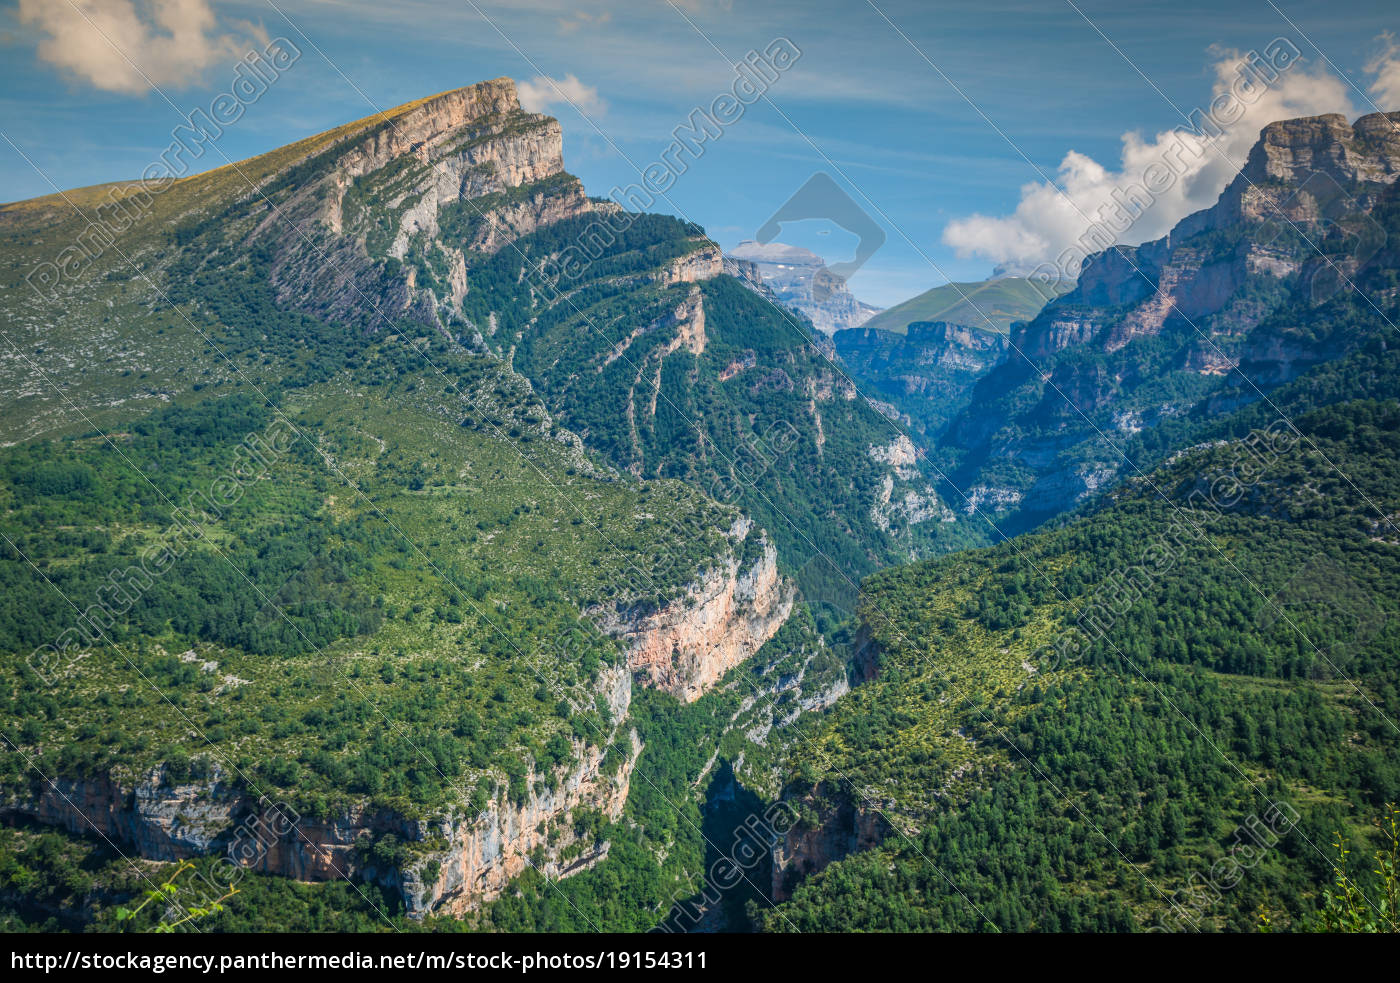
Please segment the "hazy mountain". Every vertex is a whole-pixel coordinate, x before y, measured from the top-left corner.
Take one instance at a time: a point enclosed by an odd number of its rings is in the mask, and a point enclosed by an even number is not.
[[[1266,126],[1240,175],[1226,189],[1215,206],[1184,219],[1170,235],[1138,247],[1116,247],[1086,260],[1077,287],[1010,334],[1006,360],[979,382],[971,402],[946,431],[939,450],[961,485],[1021,516],[1007,526],[1013,529],[1064,510],[1180,443],[1188,423],[1255,400],[1318,364],[1370,347],[1390,345],[1395,294],[1389,282],[1397,263],[1396,177],[1400,175],[1399,116],[1376,114],[1350,124],[1339,115],[1288,121]]]
[[[1072,282],[1047,283],[1022,277],[1006,276],[979,282],[951,283],[936,287],[876,315],[865,324],[869,328],[899,334],[904,333],[912,322],[943,322],[989,331],[1006,333],[1015,322],[1033,319],[1047,303],[1072,288]]]
[[[776,242],[765,244],[745,240],[726,255],[739,264],[752,264],[751,268],[742,265],[736,271],[754,283],[760,283],[770,289],[780,302],[806,316],[818,330],[830,334],[841,329],[860,326],[881,310],[857,300],[850,292],[844,280],[829,271],[823,258],[803,248]]]

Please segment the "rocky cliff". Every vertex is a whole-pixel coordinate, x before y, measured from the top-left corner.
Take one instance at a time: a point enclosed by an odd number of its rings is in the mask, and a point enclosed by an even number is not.
[[[1049,304],[1033,321],[1012,328],[1007,358],[980,379],[965,409],[951,422],[942,442],[956,456],[955,482],[1034,521],[1073,506],[1131,470],[1121,450],[1125,440],[1166,420],[1259,399],[1259,393],[1369,343],[1367,332],[1339,328],[1355,316],[1327,313],[1355,299],[1362,309],[1380,310],[1389,295],[1357,283],[1400,265],[1391,222],[1400,168],[1400,113],[1368,115],[1351,124],[1337,115],[1276,122],[1265,127],[1241,171],[1213,206],[1184,219],[1167,237],[1135,247],[1117,246],[1086,259],[1076,289]]]
[[[784,801],[801,815],[801,820],[776,837],[771,849],[772,879],[769,896],[776,902],[788,900],[798,883],[848,855],[878,845],[891,831],[891,826],[870,803],[856,803],[843,789],[819,789]]]
[[[730,670],[755,654],[791,614],[796,588],[778,572],[776,551],[764,533],[742,519],[730,533],[736,549],[718,565],[709,569],[677,599],[654,611],[639,611],[629,606],[597,614],[602,627],[626,645],[629,667],[645,683],[665,690],[684,702],[693,702]],[[751,535],[756,543],[746,544]]]
[[[555,119],[521,110],[513,81],[503,78],[447,92],[369,120],[368,130],[348,137],[317,157],[318,177],[297,187],[293,196],[263,219],[250,238],[273,249],[272,280],[283,303],[317,314],[378,326],[405,315],[432,326],[460,319],[468,255],[492,253],[541,228],[596,209],[577,180],[563,171],[561,128]]]
[[[866,327],[837,331],[833,337],[835,351],[867,395],[877,396],[893,406],[915,433],[933,437],[965,406],[977,381],[1006,357],[1007,337],[990,331],[944,322],[914,322],[902,334]]]
[[[1269,123],[1238,174],[1213,206],[1183,219],[1167,237],[1135,247],[1117,246],[1087,259],[1076,289],[1051,305],[1012,340],[1028,354],[1041,358],[1069,346],[1093,340],[1112,352],[1137,336],[1158,334],[1170,320],[1201,320],[1236,307],[1231,316],[1212,326],[1215,331],[1242,333],[1257,325],[1269,311],[1264,305],[1240,305],[1238,294],[1255,274],[1283,279],[1322,259],[1301,237],[1325,237],[1342,230],[1358,237],[1355,247],[1330,260],[1356,263],[1358,250],[1373,253],[1379,233],[1366,218],[1400,175],[1400,113],[1367,115],[1350,124],[1338,114]],[[1205,233],[1217,233],[1213,240],[1201,241]]]
[[[61,779],[0,790],[0,816],[25,817],[84,836],[100,835],[147,860],[171,861],[219,853],[236,867],[313,882],[341,879],[370,880],[399,891],[411,917],[435,913],[459,915],[499,896],[511,879],[532,865],[550,879],[577,873],[606,855],[607,843],[581,839],[575,821],[581,810],[596,811],[612,821],[620,819],[641,744],[625,722],[631,691],[631,674],[620,666],[602,672],[598,689],[614,724],[603,746],[573,741],[573,760],[544,775],[532,768],[526,776],[526,795],[518,802],[499,790],[480,813],[467,812],[464,805],[439,818],[413,818],[364,802],[333,816],[303,816],[294,807],[255,796],[215,764],[208,779],[175,782],[158,768],[130,782],[106,774],[80,779]],[[396,867],[375,866],[372,844],[390,834],[407,846],[407,861]]]

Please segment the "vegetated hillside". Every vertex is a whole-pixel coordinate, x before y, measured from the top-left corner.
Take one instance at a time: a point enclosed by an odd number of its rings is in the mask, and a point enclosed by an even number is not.
[[[1265,128],[1242,170],[1213,207],[1184,219],[1168,237],[1133,248],[1115,247],[1086,260],[1077,287],[1010,334],[1008,357],[979,381],[970,402],[941,437],[937,457],[959,486],[984,503],[1006,532],[1031,528],[1155,462],[1125,454],[1126,447],[1149,443],[1170,450],[1149,431],[1202,412],[1212,415],[1258,399],[1322,362],[1339,359],[1364,348],[1395,345],[1400,228],[1395,179],[1400,173],[1400,115],[1374,114],[1351,124],[1338,115],[1277,122]]]
[[[1400,405],[1392,399],[1341,402],[1243,436],[1190,449],[1146,478],[1130,480],[1098,510],[1055,527],[984,549],[876,574],[866,582],[862,621],[879,646],[879,676],[839,703],[792,767],[797,776],[785,793],[806,815],[775,853],[775,894],[792,898],[764,918],[771,930],[1040,929],[1257,929],[1266,915],[1274,927],[1306,928],[1336,872],[1335,831],[1346,833],[1358,858],[1370,854],[1369,821],[1400,794],[1400,678],[1397,594],[1400,564]],[[1363,891],[1377,889],[1355,865]]]
[[[562,421],[616,466],[641,476],[675,476],[737,503],[769,532],[789,569],[811,572],[818,564],[846,574],[865,572],[885,563],[948,548],[948,513],[918,460],[901,453],[903,430],[862,399],[844,370],[817,345],[810,322],[723,274],[721,253],[696,227],[662,216],[628,217],[625,230],[611,234],[593,214],[566,219],[520,239],[469,269],[464,310],[483,335],[483,344],[507,358]],[[546,289],[521,290],[534,271],[579,241],[593,241],[606,234],[609,248],[576,275]],[[799,585],[810,591],[819,585],[804,574]]]
[[[1030,278],[1007,276],[977,282],[951,283],[936,287],[877,314],[864,324],[865,328],[899,334],[905,333],[911,324],[919,322],[943,322],[989,331],[1004,333],[1010,330],[1012,323],[1032,320],[1047,303],[1072,288],[1072,282],[1049,283]]]
[[[601,207],[560,170],[558,123],[521,111],[511,83],[498,79],[412,104],[251,160],[158,188],[116,185],[5,206],[0,212],[5,442],[0,452],[1,614],[6,741],[0,812],[21,827],[6,839],[8,925],[113,925],[111,912],[160,873],[160,865],[131,868],[107,850],[166,863],[190,857],[213,878],[251,829],[276,829],[245,854],[250,898],[222,927],[270,927],[272,910],[312,928],[484,913],[522,875],[553,881],[586,873],[689,890],[699,883],[703,851],[694,789],[719,756],[744,762],[745,781],[773,785],[765,746],[799,711],[828,704],[846,685],[844,657],[808,627],[765,523],[744,504],[779,497],[791,463],[741,473],[749,499],[641,467],[603,435],[628,417],[624,390],[614,392],[614,427],[592,423],[584,389],[551,392],[510,367],[533,316],[494,285],[494,256],[519,240]],[[664,287],[650,279],[708,247],[674,219],[638,219],[645,263],[622,247],[596,266],[619,331],[644,333]],[[880,475],[836,483],[808,460],[799,479],[859,514],[852,570],[907,549],[909,524],[880,529],[871,519]],[[815,392],[808,405],[831,401],[821,454],[849,454],[884,468],[893,487],[896,464],[851,401]],[[724,278],[671,290],[713,298],[716,338],[748,338],[725,298],[751,294]],[[714,445],[742,448],[768,421],[715,414],[734,434],[690,435],[697,456]],[[608,916],[608,925],[647,928],[661,917],[650,894]],[[65,250],[99,220],[121,234],[80,262]],[[54,880],[80,855],[102,877]],[[41,830],[108,838],[87,848]],[[506,298],[483,315],[477,296]]]
[[[270,284],[278,308],[376,331],[397,318],[412,321],[473,351],[494,354],[529,381],[549,412],[610,464],[640,477],[679,477],[746,510],[776,544],[783,569],[798,574],[824,555],[832,568],[858,576],[886,563],[939,551],[968,537],[949,529],[948,514],[918,459],[899,467],[889,460],[902,431],[859,397],[842,370],[817,347],[810,323],[725,275],[720,250],[700,229],[669,217],[621,212],[616,204],[587,198],[577,180],[563,171],[562,138],[555,120],[522,111],[507,79],[443,95],[282,171],[246,196],[180,215],[174,234],[181,248],[170,269],[173,298],[231,321],[246,317],[245,282]]]

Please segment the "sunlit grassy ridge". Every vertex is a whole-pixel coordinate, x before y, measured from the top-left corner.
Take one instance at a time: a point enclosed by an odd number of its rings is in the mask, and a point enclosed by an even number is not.
[[[912,322],[942,321],[1005,334],[1013,322],[1030,320],[1052,299],[1068,290],[1072,284],[1047,284],[1021,277],[1003,277],[980,282],[952,283],[934,288],[879,313],[861,327],[904,334]]]

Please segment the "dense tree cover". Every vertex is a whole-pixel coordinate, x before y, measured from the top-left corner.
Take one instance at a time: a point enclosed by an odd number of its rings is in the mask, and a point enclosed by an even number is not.
[[[601,481],[570,470],[558,451],[529,458],[480,429],[443,421],[400,379],[389,403],[368,386],[352,398],[340,387],[301,389],[297,399],[273,409],[244,394],[161,411],[119,433],[21,445],[0,451],[0,632],[3,732],[45,775],[137,775],[159,765],[170,782],[221,774],[320,816],[364,799],[417,816],[456,800],[479,807],[498,792],[522,799],[531,765],[546,785],[576,756],[575,744],[605,742],[615,722],[590,710],[600,670],[620,659],[618,646],[578,617],[593,604],[667,600],[726,548],[734,515],[677,484]],[[35,777],[20,755],[4,756],[4,785],[26,787]]]
[[[393,892],[357,878],[307,885],[245,871],[233,880],[238,892],[218,914],[199,920],[200,931],[464,931],[646,931],[658,925],[676,905],[713,888],[705,876],[721,852],[732,856],[744,822],[761,811],[758,798],[742,791],[727,809],[703,802],[696,783],[731,791],[735,777],[716,749],[743,753],[750,776],[772,767],[775,750],[744,741],[743,731],[757,720],[771,721],[790,711],[784,705],[763,705],[764,717],[747,716],[745,697],[765,679],[795,671],[789,654],[820,643],[810,619],[800,610],[755,661],[756,665],[689,706],[654,690],[637,690],[628,719],[644,748],[633,773],[624,816],[616,824],[582,810],[569,821],[586,829],[590,842],[607,841],[608,857],[592,869],[552,882],[528,868],[504,897],[464,920],[433,916],[420,922],[406,918]],[[116,908],[130,904],[175,865],[144,864],[138,869],[105,844],[34,825],[0,828],[0,926],[53,929],[112,931]],[[766,894],[769,874],[764,866],[725,894],[735,925],[743,924],[742,901]],[[198,858],[195,872],[202,885],[222,887],[230,877],[221,857]],[[381,842],[369,846],[365,859],[383,862],[385,851],[404,850],[404,845]],[[377,764],[385,778],[414,767],[410,760]],[[129,930],[149,930],[160,913],[147,911]],[[405,683],[423,687],[430,680],[406,678]],[[806,672],[820,678],[822,668],[809,665]]]
[[[1322,889],[1334,878],[1334,831],[1354,835],[1400,791],[1395,720],[1400,718],[1400,631],[1395,604],[1400,573],[1394,517],[1400,498],[1400,403],[1362,401],[1319,410],[1294,420],[1302,436],[1262,462],[1248,440],[1210,446],[1182,457],[1084,518],[984,550],[878,574],[868,582],[863,617],[881,645],[881,675],[836,708],[822,730],[821,753],[794,763],[796,794],[819,816],[841,795],[897,825],[879,849],[852,856],[796,887],[795,897],[765,918],[769,929],[979,929],[1256,928],[1261,907],[1274,928],[1311,927]],[[1220,867],[1236,862],[1239,831],[1271,815],[1269,843],[1225,886]],[[1216,886],[1197,897],[1202,878]],[[1214,486],[1214,505],[1198,494]]]
[[[668,217],[643,215],[605,225],[597,215],[583,215],[537,231],[467,268],[472,288],[465,303],[479,332],[495,324],[487,344],[510,353],[513,367],[530,378],[552,412],[614,464],[643,475],[682,478],[742,507],[776,540],[783,565],[797,573],[805,590],[819,588],[811,561],[824,554],[826,566],[854,577],[910,555],[980,542],[981,531],[895,515],[884,529],[871,516],[888,469],[871,458],[870,449],[888,445],[900,431],[865,402],[842,393],[844,371],[830,363],[814,343],[811,324],[723,275],[702,282],[704,351],[682,341],[675,313],[697,287],[687,282],[664,286],[652,282],[659,267],[711,245],[696,227]],[[589,259],[567,266],[571,275],[552,279],[553,257],[587,246]]]

